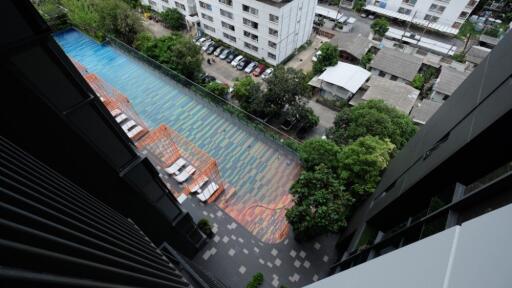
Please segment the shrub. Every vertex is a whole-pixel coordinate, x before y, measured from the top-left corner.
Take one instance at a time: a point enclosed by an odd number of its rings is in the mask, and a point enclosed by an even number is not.
[[[425,79],[423,75],[421,74],[417,74],[414,78],[412,82],[412,86],[417,89],[420,90],[422,89],[425,83]]]
[[[452,56],[453,60],[454,60],[458,62],[464,63],[465,61],[465,55],[462,53],[456,53]]]
[[[160,17],[162,21],[162,22],[166,27],[176,31],[182,30],[186,28],[186,25],[184,16],[175,8],[170,8],[172,9],[166,9],[164,12],[160,13]]]
[[[382,38],[389,29],[389,22],[384,18],[378,18],[380,19],[376,19],[371,25],[371,28],[374,32],[375,34],[381,36]]]
[[[208,220],[209,219],[203,218],[198,221],[197,225],[200,231],[207,236],[210,237],[214,234],[213,233],[211,225]]]
[[[253,276],[251,280],[246,286],[246,288],[256,288],[260,287],[263,283],[264,279],[264,277],[262,273],[258,272]]]

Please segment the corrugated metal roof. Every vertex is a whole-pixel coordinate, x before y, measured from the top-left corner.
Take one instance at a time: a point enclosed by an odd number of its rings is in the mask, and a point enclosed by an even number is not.
[[[422,64],[422,59],[413,55],[403,53],[397,50],[385,47],[379,51],[370,65],[372,67],[395,76],[408,80],[408,81],[412,81],[420,68]]]

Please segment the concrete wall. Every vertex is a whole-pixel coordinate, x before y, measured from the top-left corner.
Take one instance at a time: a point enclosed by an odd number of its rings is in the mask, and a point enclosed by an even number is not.
[[[162,12],[167,9],[174,8],[178,9],[182,14],[186,16],[193,15],[197,13],[195,4],[196,5],[194,0],[141,0],[141,3],[145,5],[151,5],[152,9],[158,12]],[[185,11],[178,5],[175,3],[179,3],[185,6]]]

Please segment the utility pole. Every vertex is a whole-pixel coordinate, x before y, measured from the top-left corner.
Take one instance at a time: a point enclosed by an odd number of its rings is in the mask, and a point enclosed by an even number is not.
[[[401,43],[399,44],[402,44],[404,35],[407,33],[410,27],[410,26],[416,15],[417,11],[415,11],[410,21],[408,21],[408,23],[406,27],[406,30],[402,33],[400,41]]]
[[[342,1],[344,0],[340,0],[338,5],[337,12],[332,29],[335,30],[337,22],[338,22],[338,18],[340,14],[340,12],[342,5]]]

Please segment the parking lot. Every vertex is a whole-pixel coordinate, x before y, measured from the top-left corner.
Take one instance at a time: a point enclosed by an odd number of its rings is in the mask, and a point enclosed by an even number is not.
[[[245,67],[243,70],[239,70],[234,67],[229,63],[221,59],[213,54],[209,55],[204,51],[202,49],[203,58],[202,67],[205,73],[209,75],[213,76],[219,81],[229,85],[231,88],[233,85],[237,78],[238,79],[245,77],[249,75],[257,82],[262,82],[261,76],[257,77],[254,76],[245,72]]]

